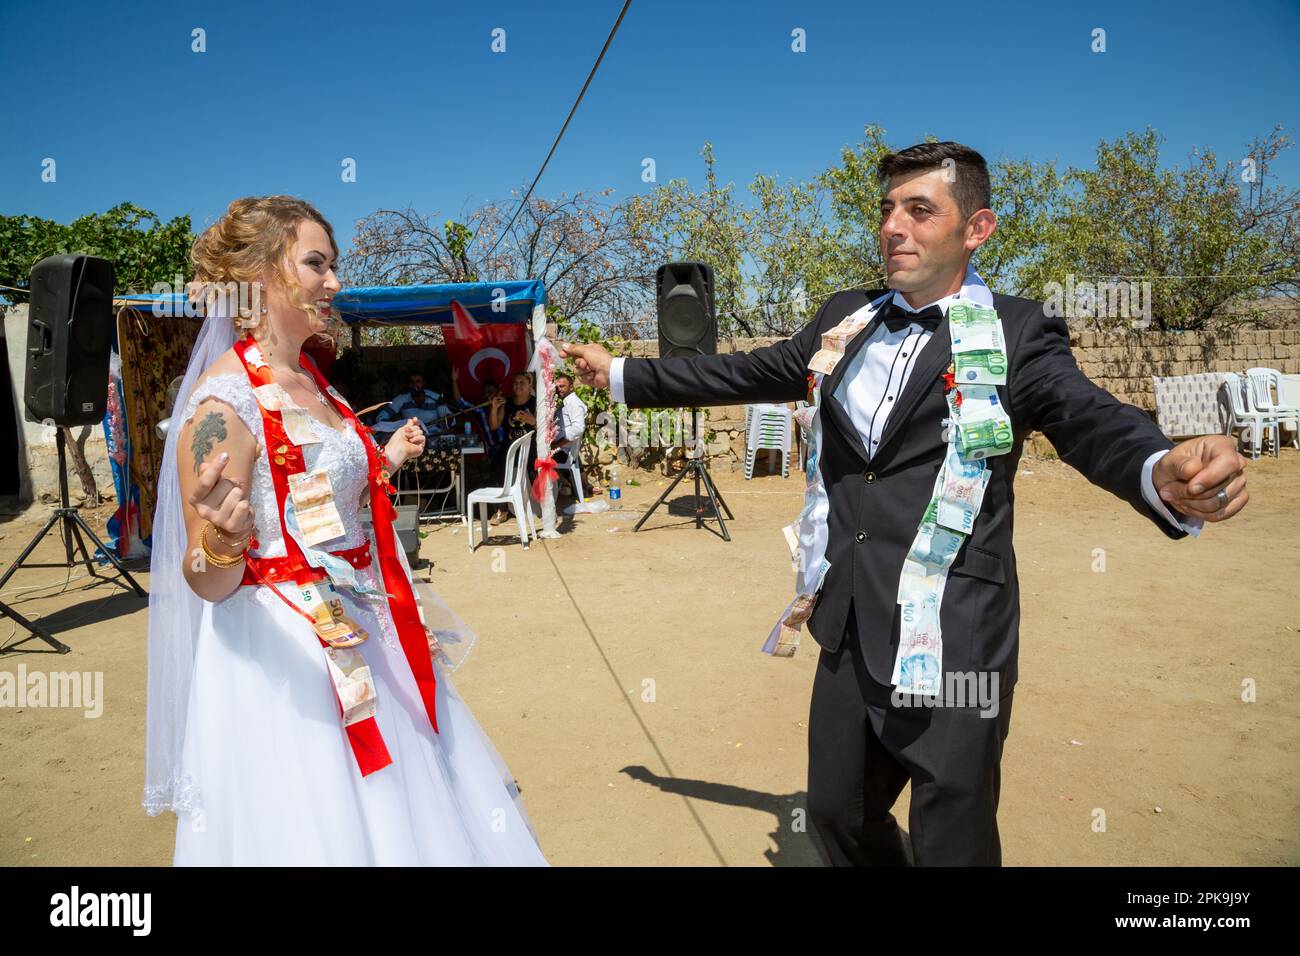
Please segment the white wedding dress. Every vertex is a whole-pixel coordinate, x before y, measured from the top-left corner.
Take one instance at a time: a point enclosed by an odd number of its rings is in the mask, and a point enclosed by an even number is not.
[[[369,666],[377,696],[376,720],[393,763],[363,778],[350,748],[321,646],[312,628],[265,586],[242,586],[222,602],[204,604],[196,650],[181,763],[184,776],[201,782],[186,802],[197,808],[178,816],[175,865],[546,865],[511,775],[463,701],[457,696],[440,661],[435,661],[438,734],[433,732],[382,593],[374,598],[339,589],[349,616],[371,636],[357,648]],[[201,401],[213,396],[231,405],[259,443],[251,493],[260,557],[282,557],[286,553],[266,454],[260,413],[246,374],[213,375],[196,388],[178,422],[188,421]],[[349,423],[339,432],[312,418],[321,441],[303,446],[307,469],[328,468],[346,536],[324,546],[333,552],[364,543],[359,504],[368,480],[365,446]],[[373,543],[371,564],[357,573],[366,585],[383,591]]]

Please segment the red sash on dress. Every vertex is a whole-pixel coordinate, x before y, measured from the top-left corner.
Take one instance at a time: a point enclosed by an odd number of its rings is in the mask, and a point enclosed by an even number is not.
[[[300,365],[313,376],[322,394],[327,396],[337,411],[356,431],[366,449],[372,519],[381,575],[392,619],[433,729],[437,733],[435,705],[436,680],[429,646],[406,571],[396,551],[396,540],[392,525],[396,512],[387,495],[393,490],[383,454],[369,429],[360,423],[351,409],[328,392],[329,384],[305,352],[300,357]],[[268,579],[319,580],[325,576],[323,570],[311,567],[296,540],[283,525],[289,475],[305,472],[305,462],[301,448],[289,440],[279,411],[269,411],[259,403],[267,454],[287,556],[273,559],[246,557],[246,562]],[[374,717],[348,725],[347,733],[363,777],[393,762],[380,735]],[[273,382],[268,366],[254,367],[245,354],[254,343],[247,337],[234,343],[254,388]],[[363,564],[356,548],[337,553],[358,568],[369,564],[369,546]]]

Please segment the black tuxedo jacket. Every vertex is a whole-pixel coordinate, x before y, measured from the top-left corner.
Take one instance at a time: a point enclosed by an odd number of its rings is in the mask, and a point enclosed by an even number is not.
[[[949,573],[941,609],[944,671],[997,671],[1002,695],[1011,689],[1017,677],[1019,594],[1013,539],[1014,478],[1026,435],[1042,430],[1065,461],[1097,485],[1127,501],[1173,539],[1186,535],[1154,512],[1141,496],[1141,473],[1146,457],[1173,446],[1144,411],[1123,403],[1090,381],[1075,363],[1063,318],[1046,316],[1041,302],[994,294],[994,303],[1007,338],[1008,382],[997,390],[1012,420],[1016,443],[1008,454],[989,459],[992,473],[973,532],[963,545]],[[808,628],[820,645],[835,652],[843,639],[851,607],[870,675],[888,686],[899,638],[898,586],[903,564],[930,496],[947,446],[941,438],[941,421],[947,413],[942,376],[951,360],[950,326],[945,318],[925,345],[889,417],[875,455],[869,455],[844,406],[833,395],[846,368],[878,324],[873,321],[848,343],[845,356],[821,384],[823,431],[820,467],[830,500],[827,557],[831,565]],[[806,398],[808,363],[820,345],[820,334],[888,290],[838,292],[822,306],[813,322],[790,339],[746,353],[663,359],[627,359],[623,371],[625,401],[630,407],[678,407],[790,401]],[[787,593],[770,596],[774,613],[788,601]]]

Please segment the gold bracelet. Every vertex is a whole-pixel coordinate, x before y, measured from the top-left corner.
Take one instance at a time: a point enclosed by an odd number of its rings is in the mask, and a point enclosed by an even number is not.
[[[246,548],[238,554],[232,557],[218,554],[212,551],[207,540],[208,529],[214,527],[210,522],[206,522],[200,534],[200,542],[201,548],[207,561],[215,567],[222,569],[227,569],[235,566],[242,562],[246,556]]]
[[[253,534],[253,530],[251,527],[245,532],[238,536],[236,540],[229,539],[223,529],[209,522],[219,541],[231,548],[246,548]]]

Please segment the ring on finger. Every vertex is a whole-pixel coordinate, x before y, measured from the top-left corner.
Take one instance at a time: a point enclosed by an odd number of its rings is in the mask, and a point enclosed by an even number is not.
[[[1215,496],[1215,500],[1220,509],[1226,508],[1230,501],[1231,500],[1226,489],[1220,489]]]

